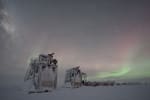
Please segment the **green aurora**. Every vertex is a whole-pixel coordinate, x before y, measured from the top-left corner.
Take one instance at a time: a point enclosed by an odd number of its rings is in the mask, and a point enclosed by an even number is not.
[[[127,64],[123,65],[121,69],[115,71],[109,72],[101,72],[97,73],[95,76],[88,77],[88,80],[93,80],[108,79],[136,79],[145,78],[149,78],[150,76],[150,71],[149,73],[150,67],[149,68],[150,64],[148,61],[146,62],[135,64]]]

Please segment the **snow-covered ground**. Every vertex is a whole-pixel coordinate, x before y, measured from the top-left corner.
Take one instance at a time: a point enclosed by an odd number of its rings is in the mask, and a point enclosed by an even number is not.
[[[27,91],[26,91],[20,87],[14,87],[0,88],[0,100],[150,100],[150,86],[148,85],[144,85],[146,86],[119,86],[107,87],[103,86],[95,87],[83,87],[74,89],[68,88],[57,88],[55,91],[47,93],[46,93],[28,94]]]

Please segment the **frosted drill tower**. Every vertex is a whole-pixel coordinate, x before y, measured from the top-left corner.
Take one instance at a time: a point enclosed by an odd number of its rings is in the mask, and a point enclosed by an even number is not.
[[[25,81],[30,80],[32,80],[32,83],[34,87],[35,91],[48,91],[56,88],[57,86],[57,68],[58,70],[57,60],[53,58],[54,53],[50,53],[52,54],[40,54],[37,58],[31,59],[29,66],[29,67],[26,73],[24,81],[25,79]]]

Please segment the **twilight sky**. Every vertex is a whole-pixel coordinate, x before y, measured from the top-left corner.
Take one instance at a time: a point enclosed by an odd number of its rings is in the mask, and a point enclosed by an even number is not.
[[[59,79],[63,81],[65,70],[72,67],[77,66],[81,66],[81,69],[88,74],[88,80],[115,79],[129,79],[150,78],[150,0],[2,0],[3,2],[0,1],[0,47],[1,45],[0,52],[1,57],[0,60],[0,79],[2,79],[5,85],[10,78],[14,83],[18,79],[23,79],[25,73],[28,66],[28,62],[31,57],[34,57],[41,53],[45,54],[55,52],[57,58],[59,62]]]

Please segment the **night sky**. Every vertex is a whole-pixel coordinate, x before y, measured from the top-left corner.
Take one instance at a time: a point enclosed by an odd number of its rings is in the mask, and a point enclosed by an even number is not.
[[[57,54],[54,56],[58,59],[59,69],[59,81],[63,82],[64,78],[65,70],[76,66],[80,66],[83,71],[87,73],[89,80],[114,79],[150,79],[150,1],[148,0],[2,0],[2,3],[0,0],[0,65],[0,79],[2,80],[2,84],[6,84],[10,81],[17,84],[18,80],[23,81],[23,78],[28,67],[28,63],[30,58],[38,56],[40,54],[45,54],[53,52]]]

